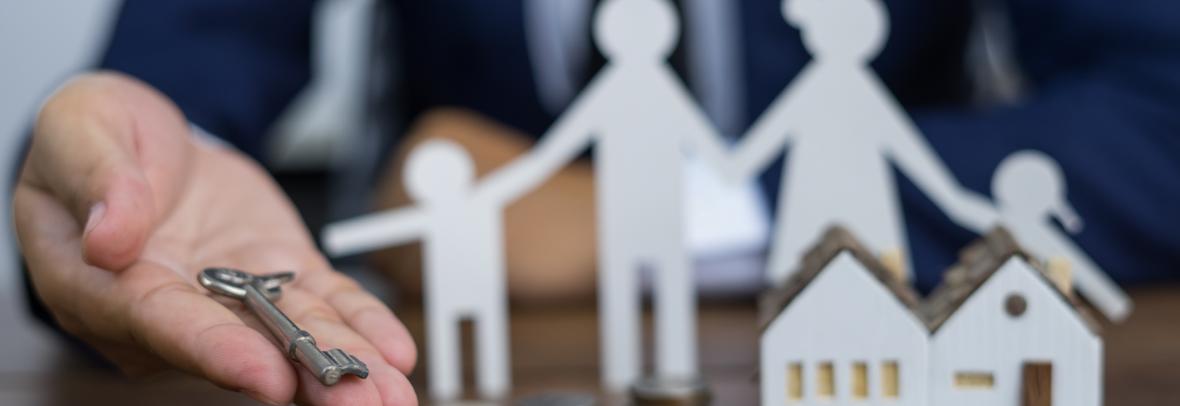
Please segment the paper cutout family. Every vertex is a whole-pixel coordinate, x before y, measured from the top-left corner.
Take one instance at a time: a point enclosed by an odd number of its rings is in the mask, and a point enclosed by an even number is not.
[[[1054,215],[1075,233],[1082,224],[1067,204],[1061,172],[1050,158],[1034,151],[1015,154],[999,166],[993,187],[998,206],[960,186],[868,65],[883,46],[889,26],[880,0],[784,0],[783,12],[787,22],[798,28],[813,58],[733,149],[728,146],[666,62],[680,35],[678,16],[667,0],[604,0],[594,22],[594,36],[608,62],[529,153],[477,182],[470,156],[452,141],[431,140],[415,148],[408,159],[404,182],[418,205],[331,224],[324,232],[324,245],[332,256],[359,253],[418,239],[424,240],[424,282],[430,395],[436,399],[455,399],[461,392],[457,325],[461,319],[472,318],[476,327],[479,395],[500,398],[509,390],[506,294],[502,210],[507,203],[534,188],[593,144],[598,213],[599,299],[603,386],[612,391],[624,390],[641,376],[641,317],[640,268],[654,269],[655,375],[664,379],[696,379],[698,370],[695,334],[696,295],[683,234],[682,170],[689,152],[703,159],[734,182],[747,181],[781,153],[786,155],[780,203],[766,274],[772,287],[787,279],[807,248],[833,223],[847,227],[877,255],[893,253],[907,269],[908,247],[891,164],[896,166],[959,224],[980,233],[1002,223],[1039,258],[1066,257],[1076,268],[1078,290],[1114,321],[1129,313],[1130,301],[1089,258],[1051,223]]]

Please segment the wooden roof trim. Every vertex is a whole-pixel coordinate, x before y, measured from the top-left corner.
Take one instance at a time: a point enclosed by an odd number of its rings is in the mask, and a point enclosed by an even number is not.
[[[841,252],[849,252],[879,282],[910,311],[915,313],[920,303],[918,293],[905,281],[900,280],[879,260],[846,229],[840,226],[833,226],[826,231],[820,241],[806,253],[798,270],[785,282],[779,287],[770,289],[760,300],[761,325],[763,330],[813,281],[814,281]]]
[[[1072,294],[1062,291],[1050,280],[1043,265],[1025,251],[1008,231],[1002,227],[997,227],[960,252],[960,261],[944,274],[943,282],[931,292],[923,302],[918,311],[931,333],[937,332],[965,302],[1012,258],[1020,258],[1032,268],[1035,274],[1055,292],[1059,298],[1072,307],[1081,320],[1094,333],[1100,332],[1100,327],[1084,304]]]

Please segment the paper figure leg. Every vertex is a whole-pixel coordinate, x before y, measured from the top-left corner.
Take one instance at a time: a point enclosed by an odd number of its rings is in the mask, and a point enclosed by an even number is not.
[[[655,299],[656,372],[660,378],[679,378],[686,379],[697,378],[696,329],[696,301],[694,279],[682,247],[678,250],[670,249],[664,251],[670,254],[656,262]]]
[[[436,400],[441,401],[458,399],[461,394],[461,368],[459,355],[460,349],[457,324],[458,319],[438,314],[428,314],[427,321],[427,329],[429,364],[429,386],[431,397]]]
[[[599,278],[598,297],[603,383],[607,390],[621,393],[638,379],[641,364],[640,341],[641,322],[640,315],[641,308],[638,272],[634,258],[625,247],[626,238],[615,239],[615,246],[608,245],[609,233],[603,232],[599,242],[603,260],[600,265]]]
[[[485,399],[501,399],[507,397],[510,384],[511,373],[508,363],[510,350],[507,339],[508,334],[507,318],[505,305],[501,302],[491,304],[478,312],[475,323],[477,341],[478,371],[477,378],[480,396]]]

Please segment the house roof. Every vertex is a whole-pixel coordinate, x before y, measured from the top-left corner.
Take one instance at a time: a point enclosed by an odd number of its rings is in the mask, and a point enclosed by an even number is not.
[[[1024,260],[1044,282],[1053,287],[1053,291],[1068,304],[1072,306],[1085,324],[1094,332],[1100,331],[1098,325],[1090,315],[1088,310],[1072,293],[1060,291],[1048,278],[1044,266],[1027,253],[1006,229],[998,227],[962,250],[959,256],[961,260],[944,274],[943,282],[928,295],[917,311],[931,332],[935,332],[993,275],[1012,257],[1018,257]]]
[[[839,226],[833,226],[826,231],[818,244],[812,247],[804,256],[800,267],[779,287],[770,289],[762,296],[759,304],[760,312],[760,324],[764,330],[784,308],[790,305],[799,294],[826,269],[827,265],[841,253],[847,251],[908,309],[915,311],[919,304],[919,296],[908,283],[899,279],[846,229]]]

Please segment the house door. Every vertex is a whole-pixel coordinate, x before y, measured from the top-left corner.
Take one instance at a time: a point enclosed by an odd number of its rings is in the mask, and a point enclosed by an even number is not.
[[[1052,406],[1052,363],[1025,363],[1023,367],[1021,396],[1023,400],[1022,406]]]

